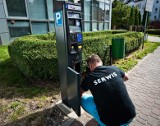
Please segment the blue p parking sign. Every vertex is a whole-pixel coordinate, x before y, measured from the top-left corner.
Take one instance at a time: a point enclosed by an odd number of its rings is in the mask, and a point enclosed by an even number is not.
[[[62,26],[62,11],[58,11],[60,12],[57,12],[54,14],[56,26]]]

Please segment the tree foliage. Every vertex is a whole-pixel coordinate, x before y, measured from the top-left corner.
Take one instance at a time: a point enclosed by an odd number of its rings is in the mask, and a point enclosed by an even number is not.
[[[120,28],[122,28],[126,27],[126,26],[128,23],[129,15],[130,11],[130,7],[126,5],[125,5],[122,3],[118,1],[114,1],[113,4],[114,9],[113,7],[112,10],[112,26],[116,26]]]
[[[134,25],[134,8],[132,7],[130,12],[129,21],[129,25]]]
[[[137,25],[135,26],[139,25],[139,12],[138,7],[135,7],[134,10],[134,16],[135,22],[134,20],[134,25]]]
[[[142,22],[141,18],[141,15],[140,10],[138,15],[139,17],[139,24],[140,26]]]
[[[112,27],[115,26],[118,28],[126,28],[130,25],[133,25],[137,26],[141,24],[141,18],[140,11],[139,13],[138,7],[131,7],[127,5],[125,5],[121,2],[117,0],[114,0],[112,4]]]

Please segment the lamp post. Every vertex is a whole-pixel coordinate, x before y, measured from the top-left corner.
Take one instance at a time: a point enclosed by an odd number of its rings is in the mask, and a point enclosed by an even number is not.
[[[146,8],[145,6],[146,16],[144,28],[144,38],[145,40],[146,34],[147,21],[149,12],[152,12],[153,4],[154,0],[146,0]],[[144,41],[143,40],[142,46],[142,50],[144,47]]]

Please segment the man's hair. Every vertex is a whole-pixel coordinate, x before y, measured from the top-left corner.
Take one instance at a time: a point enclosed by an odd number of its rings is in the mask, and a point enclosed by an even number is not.
[[[92,56],[89,56],[87,60],[86,59],[87,64],[92,64],[98,62],[96,63],[102,62],[102,61],[98,55],[94,54],[90,55]]]

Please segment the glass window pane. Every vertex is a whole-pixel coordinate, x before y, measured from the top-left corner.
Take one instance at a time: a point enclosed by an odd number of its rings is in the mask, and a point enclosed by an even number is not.
[[[7,8],[8,12],[8,16],[14,16],[27,17],[25,4],[25,0],[6,0]]]
[[[106,0],[103,2],[110,4],[110,0]]]
[[[17,37],[21,36],[28,35],[30,34],[29,23],[28,21],[17,21],[11,20],[13,21],[8,21],[8,25],[10,33],[11,39],[13,37]]]
[[[98,19],[98,6],[99,2],[95,0],[93,0],[92,11],[92,19],[93,21],[97,21]]]
[[[48,12],[49,19],[52,19],[52,21],[54,16],[53,15],[53,1],[51,0],[47,0]]]
[[[91,28],[90,23],[91,22],[85,22],[84,25],[84,30],[85,32],[90,31],[91,31],[90,28]]]
[[[98,31],[97,26],[97,22],[92,22],[92,31]]]
[[[109,5],[107,3],[105,6],[105,21],[109,21]]]
[[[106,0],[99,0],[97,1],[103,2]]]
[[[104,23],[104,30],[109,30],[109,23]]]
[[[99,21],[104,21],[104,15],[105,17],[104,10],[104,3],[100,2],[99,5]]]
[[[32,25],[32,33],[35,34],[43,34],[48,33],[48,28],[47,23],[37,22],[33,22],[31,23]]]
[[[91,19],[91,0],[85,0],[84,3],[84,21],[90,21]]]
[[[51,32],[55,32],[55,28],[54,23],[49,23],[50,31]]]
[[[45,0],[28,0],[29,12],[30,17],[33,19],[46,19],[47,18],[46,11],[46,4]]]
[[[103,27],[103,22],[99,22],[99,30],[104,30]]]

